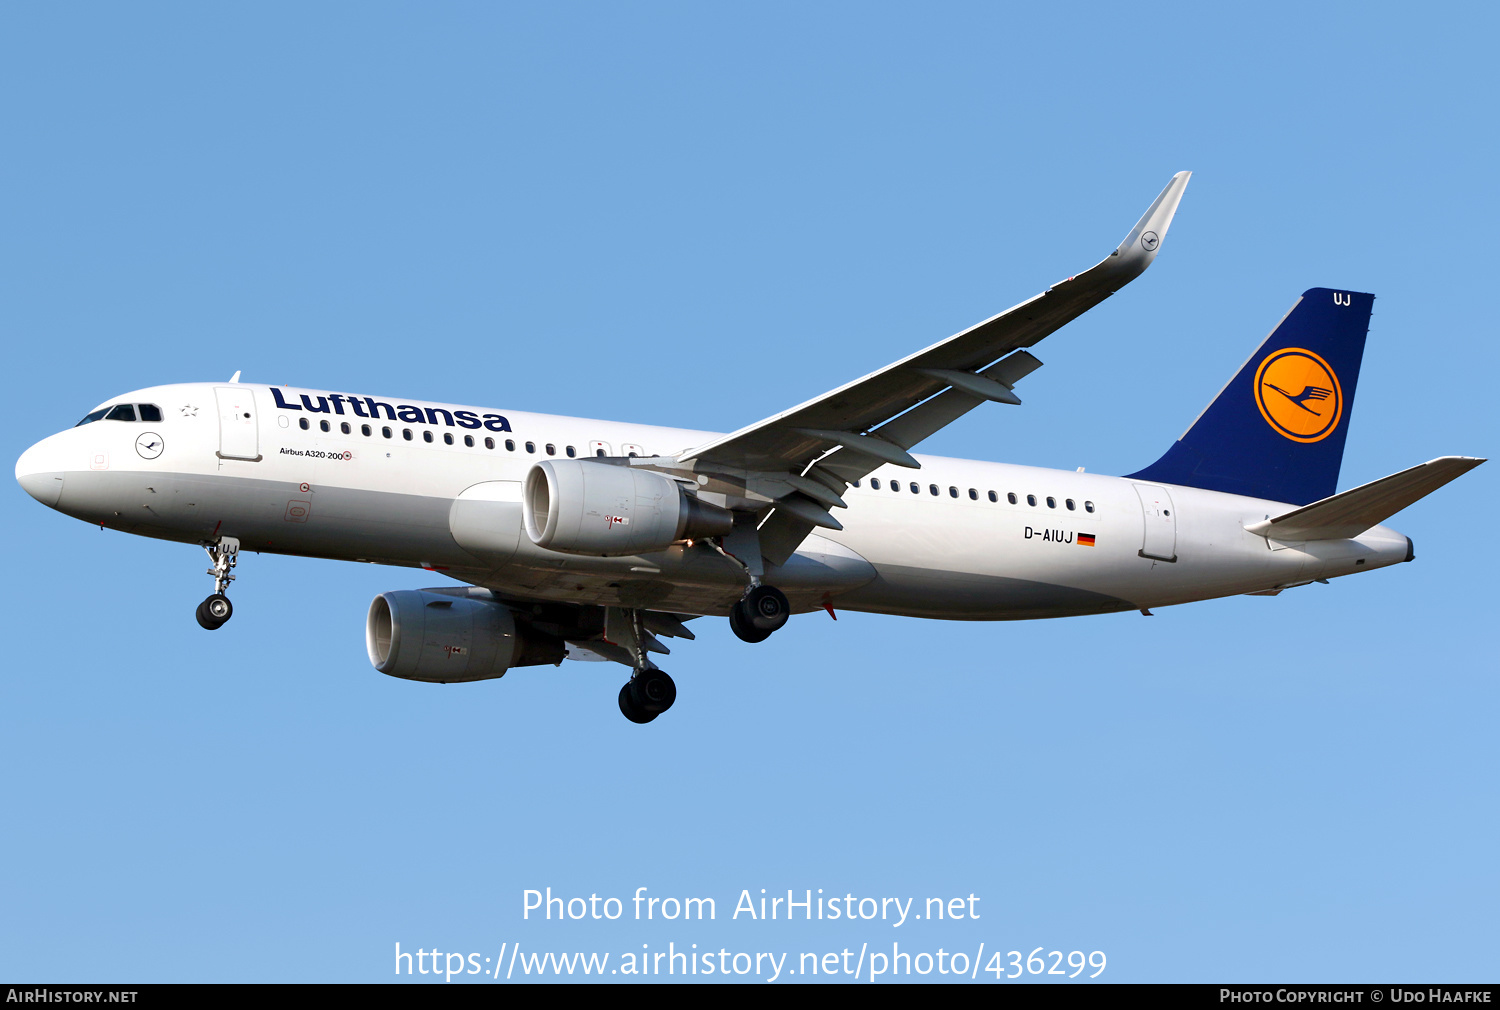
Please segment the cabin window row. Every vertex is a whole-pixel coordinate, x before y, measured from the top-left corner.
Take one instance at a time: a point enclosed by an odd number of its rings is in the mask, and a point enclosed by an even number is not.
[[[645,455],[639,446],[622,446],[629,458]],[[375,429],[371,424],[360,424],[359,433],[365,437],[374,437]],[[380,436],[387,439],[395,439],[395,430],[389,426],[381,426],[379,430]],[[546,443],[541,446],[547,456],[556,456],[559,447],[553,443]],[[346,435],[353,434],[354,428],[349,421],[338,423],[339,432]],[[400,431],[402,440],[413,441],[417,438],[412,429],[402,427]],[[476,446],[476,437],[465,433],[462,437],[462,445],[472,448]],[[444,445],[456,445],[455,434],[445,432],[440,437]],[[426,443],[435,443],[436,439],[432,431],[423,429],[420,438]],[[579,452],[574,445],[564,445],[563,450],[566,457],[576,458]],[[483,437],[482,442],[485,449],[495,450],[498,442],[492,437]],[[332,433],[333,423],[325,419],[318,422],[319,431]],[[524,444],[524,452],[533,454],[538,451],[538,443],[527,440]],[[311,430],[312,426],[309,418],[301,417],[297,422],[302,431]],[[517,442],[512,439],[504,439],[504,449],[513,452],[517,450]],[[602,457],[610,455],[602,443],[596,443],[595,456]]]
[[[902,492],[902,481],[887,479],[886,483],[892,492]],[[949,498],[958,499],[963,497],[958,486],[949,486],[946,491]],[[928,484],[927,489],[930,496],[941,497],[943,492],[937,484]],[[1076,511],[1079,505],[1073,498],[1063,499],[1064,507],[1070,511]],[[974,501],[980,500],[980,490],[971,487],[967,489],[967,498]],[[922,494],[922,486],[917,482],[909,482],[907,486],[911,494]],[[1037,507],[1039,503],[1037,494],[1026,494],[1025,499],[1028,506]],[[1058,498],[1048,495],[1045,499],[1046,508],[1058,508]],[[871,490],[882,490],[882,480],[879,478],[869,478]],[[1015,492],[1008,492],[1005,497],[1008,503],[1014,505],[1019,504],[1019,497]],[[996,491],[990,490],[985,493],[990,502],[998,504],[1000,497]],[[1085,512],[1094,514],[1096,507],[1092,501],[1084,501],[1082,505]],[[861,481],[857,480],[852,483],[856,487],[861,487]]]

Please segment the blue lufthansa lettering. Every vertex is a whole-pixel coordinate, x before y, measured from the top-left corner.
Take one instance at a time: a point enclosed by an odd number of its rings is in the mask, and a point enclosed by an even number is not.
[[[300,394],[301,403],[287,400],[279,387],[270,387],[274,402],[279,409],[325,413],[344,414],[343,406],[347,403],[356,416],[380,419],[382,409],[387,419],[471,429],[485,428],[497,432],[509,432],[513,430],[505,416],[497,413],[486,413],[482,415],[470,410],[451,410],[444,408],[423,408],[408,404],[395,405],[366,396],[358,397],[347,394],[316,395]]]
[[[398,420],[395,408],[391,404],[380,401],[376,401],[370,397],[364,397],[365,401],[369,408],[371,418],[380,418],[376,408],[383,408],[386,412],[388,419],[393,421]]]

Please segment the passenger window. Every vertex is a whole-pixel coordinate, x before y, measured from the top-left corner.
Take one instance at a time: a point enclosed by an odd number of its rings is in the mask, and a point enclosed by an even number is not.
[[[1008,503],[1014,505],[1018,503],[1018,500],[1016,494],[1012,492],[1007,494],[1007,499]]]
[[[959,492],[957,488],[950,485],[949,492],[951,498],[959,498]],[[971,489],[971,496],[975,496]]]
[[[485,447],[488,449],[494,449],[496,445],[492,437],[485,437]],[[513,443],[507,440],[507,449],[513,449]]]
[[[464,443],[466,447],[474,447],[475,443],[472,435],[464,435]]]
[[[596,457],[606,457],[606,451],[602,448],[596,449]]]
[[[448,445],[453,445],[454,441],[453,437],[451,433],[444,433],[443,438],[444,443]]]
[[[970,488],[968,492],[970,500],[978,501],[978,493],[976,489]]]
[[[901,483],[897,480],[891,480],[890,483],[891,490],[898,493],[901,489]]]
[[[129,404],[120,404],[111,409],[105,417],[106,420],[127,421],[133,422],[137,420],[134,407]]]
[[[877,490],[881,489],[880,478],[870,478],[870,484],[871,488]],[[858,486],[858,482],[856,482],[856,486]]]
[[[574,446],[569,445],[565,447],[566,456],[573,459],[576,455],[576,451]]]
[[[998,503],[998,496],[996,492],[991,489],[988,493],[988,498],[990,502],[994,503]]]
[[[309,422],[307,418],[303,417],[304,418],[299,418],[299,427],[303,430],[309,430],[310,426]]]
[[[347,422],[341,422],[340,427],[342,434],[351,434],[352,430],[351,425]]]
[[[108,411],[107,407],[92,412],[88,414],[82,419],[78,423],[75,427],[94,422],[102,419]]]
[[[507,451],[515,451],[515,443],[512,439],[507,439],[504,444]],[[494,448],[493,440],[489,438],[486,438],[486,444],[488,448]]]
[[[534,442],[529,441],[525,443],[525,448],[526,452],[531,453],[535,453],[536,447]]]
[[[151,404],[143,404],[138,406],[140,420],[148,422],[162,422],[162,417],[161,410],[157,405]]]
[[[919,485],[915,482],[911,482],[909,486],[911,493],[916,494],[920,494],[920,489]]]
[[[320,430],[326,433],[331,431],[331,426],[329,421],[325,420],[320,420]]]
[[[1047,507],[1056,509],[1056,501],[1054,497],[1048,496],[1046,499]]]
[[[403,429],[402,431],[403,439],[409,441],[413,440],[413,435],[411,429]]]
[[[1095,504],[1091,501],[1085,501],[1084,503],[1085,511],[1089,513],[1094,513],[1095,509]]]
[[[556,448],[554,444],[549,443],[545,445],[545,450],[547,455],[552,456],[556,455]]]
[[[383,437],[389,439],[393,437],[392,429],[388,426],[384,426],[382,429],[382,433]]]
[[[431,443],[433,442],[433,436],[431,430],[424,430],[422,434],[424,442]]]
[[[852,486],[857,487],[861,487],[861,483],[859,479],[852,481]]]
[[[361,426],[361,432],[363,436],[368,437],[372,436],[372,427],[367,424]]]
[[[1028,505],[1034,507],[1037,505],[1037,500],[1035,495],[1028,494],[1026,498]]]
[[[1068,498],[1065,503],[1066,507],[1070,512],[1076,510],[1076,506],[1074,500]]]
[[[936,496],[939,495],[939,489],[937,485],[933,484],[929,485],[930,495]]]

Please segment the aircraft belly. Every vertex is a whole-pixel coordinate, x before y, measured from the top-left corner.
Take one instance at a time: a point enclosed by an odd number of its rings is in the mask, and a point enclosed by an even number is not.
[[[1136,609],[1136,603],[1088,590],[1025,579],[970,573],[948,572],[894,565],[879,565],[876,579],[866,586],[838,598],[839,609],[952,620],[1012,620],[1118,612]]]
[[[723,616],[744,593],[748,579],[743,569],[706,544],[676,545],[665,551],[631,557],[602,558],[561,554],[535,547],[523,533],[510,559],[471,581],[502,592],[551,600]],[[764,580],[785,592],[794,612],[807,612],[823,606],[826,601],[876,579],[876,569],[852,550],[812,535],[784,565],[767,569]]]
[[[399,564],[472,565],[474,560],[459,550],[448,531],[448,499],[328,486],[315,487],[266,479],[136,471],[70,472],[59,510],[86,521],[157,538],[196,542],[218,534],[239,537],[243,549]]]

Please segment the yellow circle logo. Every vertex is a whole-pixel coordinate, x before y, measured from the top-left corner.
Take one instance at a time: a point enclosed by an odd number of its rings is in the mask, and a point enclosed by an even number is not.
[[[1342,411],[1342,391],[1336,375],[1324,359],[1310,351],[1299,348],[1285,348],[1269,354],[1259,366],[1254,383],[1254,393],[1257,406],[1267,423],[1284,436],[1295,441],[1311,443],[1323,439],[1337,427]]]

